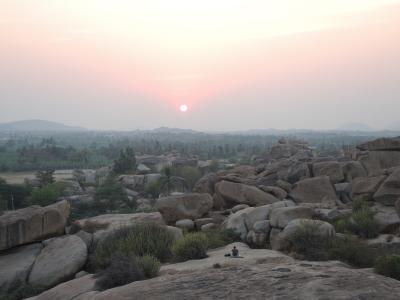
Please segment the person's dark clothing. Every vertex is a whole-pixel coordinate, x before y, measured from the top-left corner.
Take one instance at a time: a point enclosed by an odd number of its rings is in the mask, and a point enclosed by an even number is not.
[[[239,256],[239,252],[237,248],[233,248],[232,251],[232,256],[235,257]]]

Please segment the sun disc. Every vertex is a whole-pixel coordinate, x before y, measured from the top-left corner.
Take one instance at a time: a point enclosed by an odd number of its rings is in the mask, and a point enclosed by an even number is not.
[[[180,107],[180,111],[182,112],[186,112],[188,110],[188,106],[186,104],[182,104]]]

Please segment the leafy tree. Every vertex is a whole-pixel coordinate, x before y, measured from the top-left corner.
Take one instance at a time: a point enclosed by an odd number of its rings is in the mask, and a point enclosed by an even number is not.
[[[114,164],[113,171],[118,174],[129,173],[133,173],[136,169],[136,159],[134,151],[131,147],[125,147],[127,148],[121,150],[119,156],[114,162]]]
[[[39,181],[39,184],[41,187],[54,183],[54,174],[55,170],[48,170],[44,171],[39,171],[36,173],[36,177]]]
[[[128,203],[128,198],[125,190],[120,183],[116,182],[111,178],[109,178],[101,185],[96,189],[95,198],[96,203],[100,210],[106,211],[107,210],[115,210],[118,202]]]
[[[61,190],[59,186],[55,184],[49,184],[38,189],[34,189],[32,193],[32,204],[36,205],[45,206],[55,203],[57,200],[61,195]]]
[[[160,184],[160,192],[165,192],[169,195],[176,188],[187,189],[188,185],[186,180],[184,178],[177,176],[173,175],[173,170],[171,167],[167,167],[163,169],[162,176],[159,180]]]
[[[0,210],[11,210],[20,208],[24,207],[26,203],[25,204],[26,199],[30,194],[30,188],[22,185],[15,185],[7,184],[7,182],[0,177]]]

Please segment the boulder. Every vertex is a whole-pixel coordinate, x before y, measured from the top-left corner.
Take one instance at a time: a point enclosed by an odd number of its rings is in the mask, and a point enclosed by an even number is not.
[[[398,215],[399,217],[400,215],[400,197],[395,203],[395,208]]]
[[[272,249],[280,251],[289,250],[291,246],[291,241],[295,235],[299,230],[305,226],[313,226],[314,231],[313,232],[315,235],[326,238],[333,238],[335,235],[335,230],[333,226],[329,223],[322,221],[318,220],[302,219],[295,219],[288,224],[281,232],[277,233],[271,234],[270,240]]]
[[[86,262],[87,258],[87,246],[79,237],[72,235],[54,239],[43,249],[33,265],[31,273],[30,273],[28,282],[33,286],[49,288],[69,279],[72,279],[77,272],[79,272]]]
[[[275,197],[280,200],[285,200],[288,194],[285,190],[279,187],[275,186],[259,186],[260,189],[265,192],[268,193],[272,194]]]
[[[253,224],[253,228],[252,228],[255,233],[264,233],[269,234],[269,233],[271,229],[270,222],[269,220],[260,220],[262,221],[257,221]]]
[[[352,213],[352,209],[342,209],[334,208],[330,209],[316,208],[314,211],[315,214],[313,218],[328,222],[332,222],[336,220],[350,216]]]
[[[391,174],[382,184],[377,191],[373,196],[373,198],[375,201],[385,205],[392,206],[394,206],[396,201],[400,198],[400,168],[396,168]]]
[[[158,212],[151,213],[145,213],[123,214],[109,214],[101,215],[85,219],[78,220],[74,222],[74,225],[83,230],[90,233],[93,233],[93,238],[96,242],[105,237],[111,232],[122,227],[133,226],[139,224],[150,223],[162,225],[165,225],[162,215]]]
[[[24,244],[40,241],[52,236],[64,235],[66,223],[70,212],[70,204],[66,201],[62,201],[45,207],[32,206],[14,211],[8,211],[0,216],[0,250],[2,250]]]
[[[203,176],[203,177],[198,180],[193,188],[193,192],[198,193],[208,193],[213,196],[215,190],[214,189],[215,184],[219,181],[218,176],[214,173],[210,173]]]
[[[335,184],[343,181],[344,180],[344,176],[340,163],[336,161],[331,161],[327,162],[323,162],[315,163],[313,165],[313,172],[314,176],[318,177],[319,176],[328,176],[332,183]]]
[[[349,161],[342,164],[342,169],[344,174],[345,180],[345,181],[350,182],[354,179],[360,177],[367,177],[367,172],[359,161]]]
[[[286,227],[292,220],[299,219],[312,219],[314,215],[314,210],[308,207],[298,206],[294,206],[292,207],[285,207],[277,208],[272,211],[270,215],[270,223],[272,227],[282,228],[282,229]]]
[[[175,226],[182,229],[182,230],[191,231],[195,228],[195,224],[193,220],[188,219],[184,219],[182,220],[176,221]]]
[[[132,189],[136,191],[143,191],[152,184],[156,182],[161,178],[161,174],[156,174],[134,175],[122,175],[118,177],[118,181],[120,181],[123,186],[127,188]]]
[[[174,241],[176,241],[182,238],[183,238],[183,230],[180,228],[179,228],[172,226],[166,226],[167,231],[172,235]]]
[[[279,179],[284,180],[292,184],[293,184],[303,179],[309,178],[311,176],[310,171],[310,170],[307,163],[302,162],[298,161],[291,161],[291,163],[289,167],[285,176],[279,175]]]
[[[216,230],[220,228],[220,225],[219,224],[211,223],[207,223],[209,224],[205,224],[201,226],[200,230],[203,231]]]
[[[201,219],[197,219],[194,221],[196,226],[197,230],[200,230],[201,229],[203,225],[209,224],[214,222],[213,218],[199,218]]]
[[[383,169],[386,169],[394,167],[400,166],[400,151],[370,151],[364,155],[360,156],[359,161],[367,171],[371,175],[376,175],[374,174],[380,175]]]
[[[246,238],[246,242],[250,245],[255,246],[259,248],[266,248],[267,241],[268,237],[268,234],[266,233],[257,233],[253,230],[250,230],[248,233]]]
[[[332,199],[336,199],[336,194],[333,186],[328,176],[322,176],[318,177],[310,178],[299,181],[296,183],[289,196],[297,203],[321,203],[324,198]]]
[[[388,138],[383,137],[385,138],[380,138],[358,145],[357,148],[363,151],[367,150],[370,151],[400,151],[400,137]]]
[[[367,240],[367,242],[369,247],[374,250],[375,254],[378,256],[389,255],[394,254],[398,255],[400,252],[400,238],[391,234],[383,234],[376,237],[378,238]]]
[[[350,195],[353,201],[371,201],[374,194],[378,189],[381,184],[385,179],[386,177],[382,175],[381,176],[369,177],[360,177],[353,180],[351,184],[351,190]]]
[[[245,241],[249,230],[251,230],[258,221],[264,221],[269,219],[270,213],[275,209],[282,207],[294,206],[294,203],[291,201],[278,201],[278,202],[268,205],[257,207],[251,207],[241,210],[230,216],[225,224],[225,229],[231,229],[238,233],[243,241]]]
[[[239,204],[235,206],[231,209],[233,213],[235,213],[241,210],[249,207],[249,205],[245,204]]]
[[[222,181],[217,183],[215,187],[216,193],[227,203],[242,204],[246,204],[252,206],[260,206],[273,203],[279,201],[278,199],[270,194],[264,192],[256,187],[238,183],[234,183],[226,181]]]
[[[350,194],[351,190],[351,184],[346,182],[342,183],[338,183],[334,185],[336,193],[338,198],[342,203],[346,203],[351,202]]]
[[[400,228],[400,218],[397,213],[394,207],[390,207],[382,205],[378,203],[373,206],[372,209],[375,212],[374,219],[376,222],[380,233],[397,233],[399,228]]]
[[[96,280],[94,276],[90,274],[78,278],[64,283],[60,284],[53,288],[44,292],[36,297],[35,300],[67,300],[78,299],[79,296],[85,293],[96,290]]]
[[[154,300],[177,299],[181,300],[198,299],[244,299],[259,300],[272,299],[276,300],[325,299],[340,299],[345,300],[356,299],[371,300],[376,299],[397,300],[400,293],[400,286],[397,280],[376,274],[370,269],[358,269],[350,268],[345,264],[336,261],[322,262],[311,262],[293,261],[277,252],[264,249],[257,249],[239,250],[245,258],[239,259],[225,258],[224,254],[233,246],[229,246],[213,253],[211,257],[203,260],[195,260],[171,266],[170,275],[158,277],[151,280],[138,281],[127,285],[97,293],[93,292],[86,294],[85,300],[125,300],[129,299]],[[222,268],[212,268],[217,262]]]
[[[271,147],[270,154],[270,155],[272,159],[277,159],[288,158],[294,155],[298,150],[299,149],[292,145],[287,143],[288,144],[277,144]]]
[[[201,194],[191,193],[193,194],[184,194],[173,196],[165,197],[158,199],[155,206],[162,215],[167,223],[174,223],[179,220],[186,219],[195,219],[200,218],[206,214],[213,206],[214,202],[210,194],[205,193]]]
[[[32,266],[43,247],[42,247],[41,243],[36,243],[34,244],[21,246],[1,253],[0,258],[0,290],[5,291],[17,287],[14,285],[19,285],[25,283],[27,279]]]

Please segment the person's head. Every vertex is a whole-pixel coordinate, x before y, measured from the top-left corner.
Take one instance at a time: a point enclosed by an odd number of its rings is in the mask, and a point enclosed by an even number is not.
[[[236,246],[234,246],[233,249],[236,249]]]

